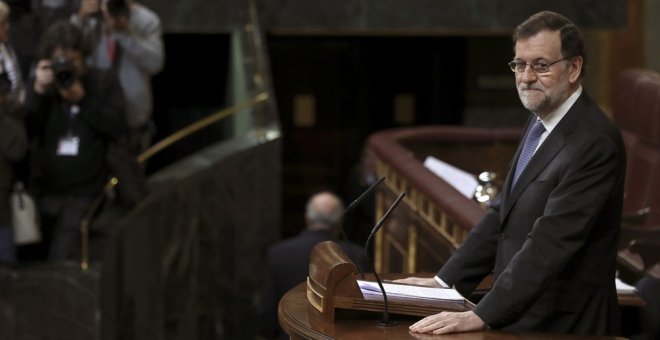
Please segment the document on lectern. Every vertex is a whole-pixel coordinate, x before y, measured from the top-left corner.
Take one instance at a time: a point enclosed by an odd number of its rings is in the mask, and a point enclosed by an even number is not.
[[[384,290],[388,296],[394,296],[418,299],[441,300],[445,301],[464,302],[465,298],[457,291],[451,288],[427,287],[417,286],[413,285],[399,284],[383,283]],[[382,295],[380,288],[376,282],[369,281],[357,280],[359,286],[363,294],[376,295]]]
[[[476,176],[431,156],[428,156],[424,162],[424,166],[436,175],[444,180],[467,198],[472,198],[479,183]]]
[[[618,278],[615,278],[615,284],[617,291],[617,293],[622,294],[630,294],[634,293],[635,289],[635,287],[625,283]]]

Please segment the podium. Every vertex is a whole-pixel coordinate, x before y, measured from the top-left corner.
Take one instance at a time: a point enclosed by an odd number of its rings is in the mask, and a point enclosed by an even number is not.
[[[331,322],[335,321],[335,309],[344,309],[382,312],[384,308],[383,298],[379,295],[363,295],[357,283],[357,268],[339,246],[334,241],[326,241],[316,245],[310,255],[309,274],[306,284],[306,293],[309,304],[320,313],[321,317],[327,321]],[[465,311],[472,310],[475,306],[468,300],[458,301],[433,300],[410,297],[388,296],[388,308],[390,313],[397,314],[420,316],[426,316],[438,313],[442,311]]]
[[[397,325],[392,327],[379,327],[376,322],[380,317],[383,307],[382,298],[364,298],[356,282],[357,269],[337,244],[332,242],[323,242],[315,247],[310,258],[309,278],[285,294],[278,306],[279,323],[291,339],[425,339],[480,340],[486,339],[505,340],[518,340],[522,339],[537,340],[557,339],[568,340],[582,340],[586,339],[599,340],[623,339],[615,337],[580,336],[518,333],[510,333],[502,331],[487,330],[476,332],[460,333],[438,336],[427,334],[416,334],[408,332],[408,327],[423,317],[444,310],[469,310],[474,306],[466,300],[465,303],[445,302],[439,305],[427,305],[416,299],[406,299],[398,301],[392,297],[388,297],[390,312],[396,314]],[[387,278],[404,277],[404,274],[386,274]]]

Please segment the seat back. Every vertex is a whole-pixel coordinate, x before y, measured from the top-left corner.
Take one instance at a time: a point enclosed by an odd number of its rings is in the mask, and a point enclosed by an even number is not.
[[[651,169],[650,182],[647,188],[647,192],[645,204],[650,208],[649,213],[644,222],[645,226],[660,226],[660,125],[660,77],[656,73],[656,77],[649,77],[641,80],[639,85],[638,98],[640,113],[644,123],[640,124],[638,137],[639,139],[639,144],[653,150],[655,159],[655,166]],[[636,173],[632,172],[631,177],[637,177]]]
[[[612,117],[622,132],[627,154],[627,172],[624,196],[624,213],[630,213],[649,207],[652,189],[656,181],[655,177],[660,177],[660,76],[656,73],[648,70],[630,69],[622,72],[617,76],[612,87]]]

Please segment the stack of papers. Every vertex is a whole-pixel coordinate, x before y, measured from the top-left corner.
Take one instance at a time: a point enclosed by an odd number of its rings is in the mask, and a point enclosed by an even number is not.
[[[476,176],[429,155],[424,162],[424,166],[436,175],[453,187],[467,198],[471,199],[474,195],[475,190],[479,183]]]
[[[635,287],[625,283],[618,278],[615,278],[615,283],[617,291],[617,293],[624,293],[631,294],[635,291]]]
[[[443,288],[425,287],[400,284],[383,283],[384,290],[388,296],[395,296],[413,298],[434,300],[455,301],[463,302],[465,299],[461,294],[454,289],[450,288]],[[376,282],[357,280],[359,286],[363,294],[378,295],[382,295],[380,288]]]

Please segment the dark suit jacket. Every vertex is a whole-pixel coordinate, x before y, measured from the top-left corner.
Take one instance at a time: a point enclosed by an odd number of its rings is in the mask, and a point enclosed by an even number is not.
[[[337,240],[327,231],[316,231],[304,230],[295,237],[281,241],[268,249],[266,261],[266,276],[261,296],[262,300],[260,304],[264,309],[261,313],[260,320],[261,324],[259,334],[270,339],[278,334],[277,309],[279,301],[284,294],[299,284],[306,281],[308,274],[309,260],[313,247],[321,242],[331,240],[337,242],[351,259],[363,270],[367,270],[366,256],[363,247],[350,242],[350,248],[346,242]]]
[[[513,331],[525,331],[582,334],[616,334],[619,330],[618,303],[614,284],[616,253],[622,207],[623,186],[625,174],[625,151],[620,132],[590,98],[584,92],[542,144],[530,161],[514,187],[510,188],[513,171],[509,171],[502,193],[470,235],[437,275],[449,285],[454,285],[462,294],[469,294],[485,275],[494,274],[494,286],[475,307],[475,313],[492,328],[502,328]],[[527,131],[536,117],[532,115]],[[512,163],[516,164],[520,148]]]

